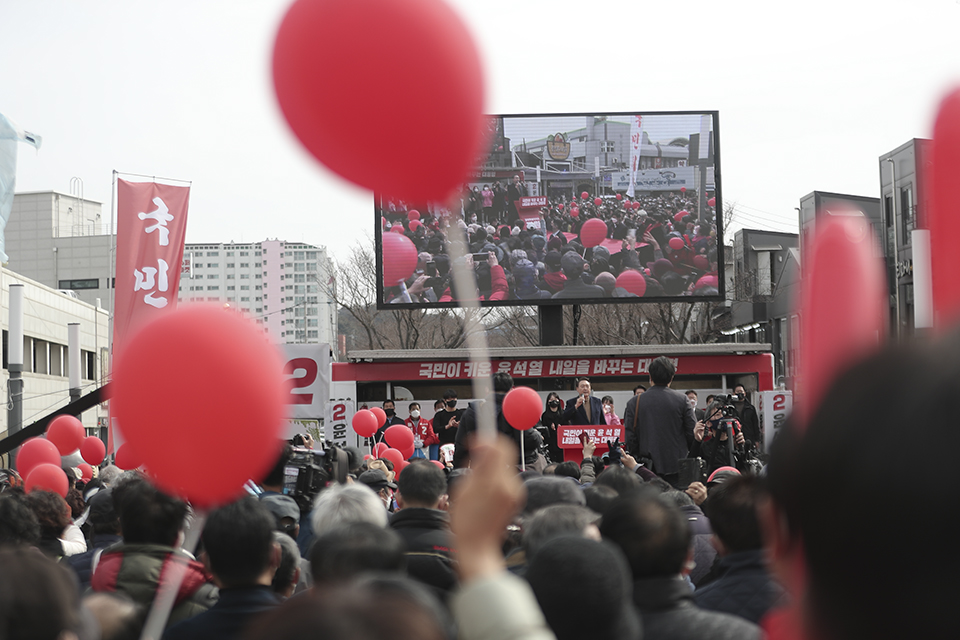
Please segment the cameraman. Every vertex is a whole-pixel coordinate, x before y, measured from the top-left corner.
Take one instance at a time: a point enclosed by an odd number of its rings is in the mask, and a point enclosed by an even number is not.
[[[742,426],[746,440],[750,443],[751,447],[755,447],[759,448],[761,444],[761,436],[758,413],[755,407],[750,403],[749,396],[746,391],[744,385],[738,384],[733,387],[733,396],[731,400],[736,412],[736,416]]]
[[[706,408],[704,420],[697,422],[694,431],[694,437],[700,444],[700,455],[706,463],[708,475],[718,468],[724,466],[734,466],[738,469],[743,470],[745,455],[744,446],[746,442],[739,421],[733,417],[734,411],[732,405],[722,403],[727,397],[719,396]],[[732,461],[730,447],[731,433],[734,445]]]

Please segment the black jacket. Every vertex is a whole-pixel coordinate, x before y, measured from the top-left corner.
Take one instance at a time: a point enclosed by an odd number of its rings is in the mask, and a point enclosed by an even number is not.
[[[522,431],[513,428],[506,420],[502,412],[502,404],[506,393],[496,393],[494,410],[496,419],[497,429],[500,433],[514,440],[519,450],[522,437],[523,443],[524,464],[529,465],[533,464],[537,459],[539,447],[543,444],[543,439],[538,430],[534,428]],[[469,453],[468,443],[470,435],[477,430],[477,413],[479,409],[480,402],[472,402],[463,414],[456,436],[456,446],[454,458],[454,465],[459,468],[465,466]],[[518,464],[521,462],[518,455]]]
[[[693,603],[693,594],[686,582],[681,577],[640,579],[634,583],[634,604],[642,620],[643,640],[758,640],[762,635],[759,627],[735,616],[700,609]]]
[[[279,599],[268,586],[253,586],[221,589],[218,602],[205,612],[171,626],[163,636],[163,640],[211,640],[217,638],[241,638],[250,620],[258,614],[271,610],[279,604]]]
[[[763,556],[763,551],[758,549],[733,553],[719,560],[718,569],[724,573],[718,579],[698,589],[694,595],[695,602],[701,608],[735,615],[758,624],[770,609],[787,605],[787,594],[783,587],[773,579],[766,567]]]
[[[590,419],[588,420],[584,406],[576,407],[577,396],[567,401],[562,417],[566,424],[573,425],[605,425],[606,423],[604,416],[602,403],[600,399],[590,394],[589,399],[591,412]]]
[[[678,460],[686,457],[694,439],[693,433],[695,422],[692,409],[684,394],[662,385],[655,385],[639,396],[635,396],[628,401],[624,417],[626,447],[633,456],[652,457],[654,466],[653,471],[659,475],[676,474],[679,470]]]
[[[122,541],[121,536],[112,534],[94,534],[87,551],[83,553],[64,558],[60,563],[69,565],[77,575],[80,582],[81,588],[83,590],[90,586],[92,571],[92,564],[94,556],[100,556],[98,552],[112,545]]]
[[[394,514],[390,520],[390,527],[398,533],[405,543],[406,551],[407,569],[409,576],[433,588],[442,598],[456,587],[457,581],[453,560],[452,537],[449,527],[449,518],[446,512],[428,508],[404,508]]]

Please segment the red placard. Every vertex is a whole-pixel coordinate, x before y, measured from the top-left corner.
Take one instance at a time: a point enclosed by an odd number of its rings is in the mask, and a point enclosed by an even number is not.
[[[557,429],[557,440],[559,448],[568,449],[582,449],[583,445],[579,438],[582,433],[586,433],[597,445],[598,455],[607,449],[606,442],[619,437],[620,442],[624,442],[624,429],[622,425],[559,425]]]
[[[149,182],[136,183],[118,179],[117,194],[117,240],[116,285],[114,308],[113,351],[114,356],[122,349],[123,341],[149,320],[176,307],[186,228],[189,188]]]

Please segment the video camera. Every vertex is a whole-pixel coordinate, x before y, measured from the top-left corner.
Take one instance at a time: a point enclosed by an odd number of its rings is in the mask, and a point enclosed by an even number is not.
[[[349,466],[348,453],[336,447],[329,441],[325,441],[319,449],[308,449],[297,446],[292,447],[290,457],[284,468],[283,494],[292,497],[297,503],[302,513],[306,513],[311,510],[314,497],[332,481],[341,484],[345,483]],[[297,435],[293,440],[297,443]],[[302,435],[299,442],[303,442]]]

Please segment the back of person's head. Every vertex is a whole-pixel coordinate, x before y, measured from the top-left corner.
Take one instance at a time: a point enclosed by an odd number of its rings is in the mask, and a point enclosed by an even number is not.
[[[301,556],[299,549],[295,541],[288,535],[279,531],[273,531],[273,540],[280,548],[280,560],[271,584],[271,589],[277,594],[287,597],[295,588],[299,575]]]
[[[697,506],[690,495],[683,491],[681,491],[671,488],[670,490],[662,491],[661,498],[679,507]]]
[[[315,500],[313,510],[310,516],[314,534],[319,535],[343,525],[359,522],[368,522],[383,527],[387,527],[388,517],[387,512],[377,493],[363,484],[351,484],[343,485],[335,484],[320,492]]]
[[[571,504],[581,506],[585,505],[585,499],[579,486],[568,479],[554,476],[538,476],[524,482],[527,494],[526,502],[522,512],[526,514],[531,514],[541,508],[554,504]]]
[[[558,463],[550,463],[544,467],[541,473],[543,475],[556,475],[556,470],[559,465]]]
[[[292,451],[292,447],[289,442],[284,442],[277,459],[274,465],[260,483],[264,487],[279,487],[283,486],[285,469],[289,462]]]
[[[525,576],[532,588],[545,618],[558,640],[605,639],[640,638],[640,623],[632,603],[632,586],[628,567],[621,551],[613,545],[580,537],[564,536],[548,540],[534,557],[530,558]]]
[[[275,520],[271,513],[254,497],[246,497],[211,512],[204,527],[201,537],[209,562],[210,570],[224,587],[254,586],[274,561],[274,540]]]
[[[405,545],[402,538],[394,530],[366,522],[358,522],[340,526],[317,537],[310,551],[309,557],[312,577],[315,585],[339,584],[366,572],[402,572],[405,567]]]
[[[658,477],[652,477],[644,483],[644,486],[659,491],[661,494],[669,492],[674,490],[673,486],[668,482],[662,478]]]
[[[513,389],[514,383],[512,376],[507,373],[500,372],[493,376],[493,388],[496,393],[505,393]]]
[[[133,477],[115,483],[113,491],[114,506],[119,515],[122,535],[126,544],[156,544],[168,546],[174,546],[177,542],[187,511],[187,506],[183,501],[163,493],[142,477]]]
[[[757,512],[757,508],[763,496],[761,481],[756,476],[737,476],[713,488],[708,499],[704,504],[704,512],[709,519],[714,533],[720,540],[729,553],[760,549],[763,543]]]
[[[619,494],[624,494],[639,489],[643,483],[636,473],[620,466],[614,465],[605,468],[597,477],[594,486],[607,486],[613,489]]]
[[[423,463],[412,463],[403,470],[398,479],[398,501],[404,509],[414,507],[436,509],[442,497],[447,492],[447,480],[442,469],[431,463],[425,462]]]
[[[7,640],[60,640],[78,632],[80,626],[79,605],[79,595],[68,569],[37,553],[35,549],[21,546],[0,549],[0,566],[3,576],[0,580],[0,638]]]
[[[108,534],[119,535],[121,530],[119,517],[113,503],[113,489],[108,487],[99,491],[89,499],[88,504],[90,509],[89,516],[89,521],[92,527],[94,534]]]
[[[26,496],[27,503],[33,511],[40,526],[41,537],[46,536],[62,537],[63,530],[70,522],[70,510],[64,499],[58,494],[49,491],[35,490]]]
[[[17,492],[10,492],[0,496],[0,547],[23,545],[34,546],[40,543],[40,526],[37,517],[27,501],[24,494]]]
[[[946,515],[960,508],[960,498],[954,490],[956,454],[960,447],[956,400],[960,395],[960,343],[955,335],[928,346],[913,345],[889,349],[850,368],[832,382],[801,435],[793,424],[775,439],[768,469],[768,485],[778,513],[768,521],[773,531],[786,538],[767,550],[802,549],[806,594],[795,594],[807,603],[806,622],[822,637],[871,638],[954,637],[952,610],[955,590],[943,587],[944,576],[955,575],[960,567],[960,556],[954,548],[955,527]],[[888,482],[891,464],[910,463],[909,481]],[[774,558],[774,564],[788,565],[792,557]],[[890,380],[896,380],[896,393],[890,394]]]
[[[595,484],[584,489],[584,495],[586,502],[586,506],[592,511],[602,516],[610,505],[615,501],[619,494],[615,489],[609,486]]]
[[[554,471],[554,475],[560,477],[567,477],[575,479],[579,482],[581,475],[580,468],[578,464],[572,461],[566,461],[557,465]]]
[[[634,580],[679,575],[687,558],[691,540],[691,534],[686,519],[679,508],[662,499],[659,494],[651,490],[640,490],[621,497],[607,510],[599,529],[604,538],[618,545],[627,557]]]
[[[123,592],[92,592],[83,598],[83,607],[90,611],[100,628],[100,640],[136,640],[140,637],[145,615],[144,608]]]
[[[675,366],[670,359],[664,356],[660,356],[649,365],[648,370],[651,380],[656,385],[666,385],[671,382],[676,372]]]
[[[558,504],[542,508],[524,520],[522,540],[522,545],[527,554],[527,558],[534,556],[543,546],[548,541],[561,536],[597,537],[599,533],[595,525],[598,515],[585,507],[567,504]]]
[[[308,637],[322,637],[326,640],[381,640],[388,637],[394,640],[446,640],[455,636],[441,604],[422,586],[409,579],[400,577],[371,575],[353,583],[319,588],[317,597],[309,598],[295,597],[258,618],[250,627],[245,638],[249,640],[301,640]]]
[[[110,464],[101,469],[98,477],[103,486],[111,486],[123,472],[123,471],[114,465]]]

